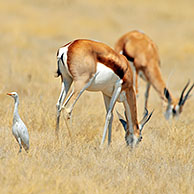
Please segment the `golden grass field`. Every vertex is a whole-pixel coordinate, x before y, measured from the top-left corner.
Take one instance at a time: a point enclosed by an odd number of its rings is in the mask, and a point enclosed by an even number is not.
[[[169,1],[161,0],[156,1],[152,0],[121,1],[101,0],[96,1],[60,0],[0,0],[0,7],[0,64],[0,194],[33,194],[88,193],[104,194],[114,193],[129,194],[133,193],[140,194],[176,193],[181,194],[194,194],[194,95],[188,100],[178,120],[166,121],[163,115],[164,108],[158,95],[152,88],[150,92],[149,110],[155,109],[153,116],[143,131],[143,140],[138,147],[132,150],[126,146],[124,138],[124,131],[116,116],[113,122],[112,144],[108,147],[106,142],[103,148],[99,148],[101,140],[105,118],[105,111],[102,94],[85,92],[76,105],[72,117],[72,139],[69,137],[63,116],[61,120],[59,142],[55,137],[56,104],[61,88],[60,78],[54,78],[57,69],[56,58],[56,50],[68,41],[78,38],[88,38],[102,41],[113,47],[117,39],[128,31],[136,29],[142,30],[151,37],[158,46],[162,64],[162,71],[163,77],[174,96],[179,97],[181,91],[188,80],[194,81],[194,27],[193,23],[194,15],[194,0],[181,1],[173,0]],[[13,91],[18,92],[20,98],[19,113],[28,128],[30,139],[30,150],[28,154],[23,151],[18,155],[19,147],[11,132],[14,100],[5,94]],[[138,118],[142,118],[145,83],[140,80],[139,85],[140,95],[137,101],[138,107]],[[117,104],[116,108],[122,112],[123,108],[121,104]]]

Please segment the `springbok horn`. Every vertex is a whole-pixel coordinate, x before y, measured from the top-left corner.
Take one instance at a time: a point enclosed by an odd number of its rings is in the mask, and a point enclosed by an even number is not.
[[[118,116],[120,121],[121,122],[123,126],[125,131],[127,130],[127,123],[124,119],[122,115],[116,110]]]
[[[182,105],[184,93],[190,82],[190,79],[182,91],[178,105],[181,106]]]
[[[147,118],[148,112],[148,111],[146,107],[145,106],[145,110],[143,118],[140,122],[140,123],[144,122],[142,121],[145,120],[146,116]]]
[[[146,112],[143,118],[140,123],[141,126],[140,130],[141,132],[143,128],[146,123],[148,122],[152,115],[154,111],[154,110],[149,114],[148,115],[148,111],[149,110],[145,109]]]
[[[189,89],[187,93],[182,101],[181,105],[184,105],[185,101],[188,99],[189,95],[189,94],[193,88],[194,86],[194,84],[193,84],[190,89]]]

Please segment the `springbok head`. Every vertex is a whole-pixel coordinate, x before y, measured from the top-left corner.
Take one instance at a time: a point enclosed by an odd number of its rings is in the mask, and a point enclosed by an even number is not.
[[[122,123],[122,125],[126,133],[125,138],[127,145],[130,145],[132,148],[140,142],[141,142],[142,138],[142,131],[145,125],[149,120],[151,117],[153,113],[153,111],[150,113],[149,114],[147,109],[145,109],[145,112],[143,118],[139,123],[139,136],[136,138],[134,138],[134,134],[130,134],[129,130],[127,130],[127,123],[121,114],[117,111],[117,114],[121,123]],[[125,117],[127,121],[126,115],[125,113]],[[128,124],[131,125],[131,123]]]
[[[168,103],[165,114],[164,114],[166,119],[168,120],[172,115],[173,119],[174,117],[178,117],[181,112],[182,112],[184,104],[185,104],[186,100],[190,97],[189,95],[192,90],[194,86],[194,84],[192,84],[192,85],[187,92],[185,96],[184,97],[184,93],[188,86],[190,82],[189,80],[188,82],[183,89],[180,97],[177,101],[173,102],[168,90],[165,87],[164,92],[164,94],[168,101]]]

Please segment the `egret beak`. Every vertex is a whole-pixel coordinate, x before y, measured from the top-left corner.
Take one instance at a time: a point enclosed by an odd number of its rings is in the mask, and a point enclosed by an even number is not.
[[[11,93],[7,93],[7,95],[12,96],[12,94]]]

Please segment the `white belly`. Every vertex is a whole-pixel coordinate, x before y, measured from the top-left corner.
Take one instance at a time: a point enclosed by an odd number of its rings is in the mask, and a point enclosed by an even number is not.
[[[102,63],[98,63],[97,66],[97,74],[94,80],[91,85],[87,90],[90,91],[101,91],[106,95],[111,97],[114,90],[115,85],[116,81],[120,79],[119,76],[116,75],[113,70],[107,67],[103,64]]]

